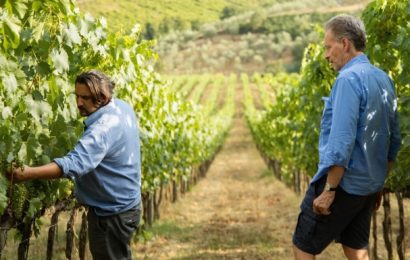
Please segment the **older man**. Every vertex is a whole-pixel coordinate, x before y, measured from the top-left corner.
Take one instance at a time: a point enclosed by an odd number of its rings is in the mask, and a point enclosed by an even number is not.
[[[365,29],[362,21],[350,15],[340,15],[329,20],[326,25],[324,42],[326,58],[335,70],[339,72],[331,91],[330,97],[326,98],[320,129],[319,152],[319,163],[318,170],[312,180],[301,206],[301,210],[293,237],[295,259],[314,259],[316,254],[320,254],[333,240],[341,243],[347,259],[368,259],[368,243],[370,230],[371,216],[376,204],[378,204],[387,174],[398,152],[401,140],[399,130],[395,89],[391,80],[384,72],[372,65],[363,53],[366,43]]]

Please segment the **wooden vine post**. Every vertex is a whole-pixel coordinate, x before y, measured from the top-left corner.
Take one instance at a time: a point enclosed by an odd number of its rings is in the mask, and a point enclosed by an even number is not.
[[[397,252],[400,260],[404,260],[405,258],[405,235],[404,216],[404,212],[403,197],[401,193],[402,192],[396,191],[395,194],[397,199],[399,212],[399,234],[398,232],[396,243],[397,241]]]
[[[71,212],[69,220],[67,223],[66,236],[66,247],[65,254],[67,259],[72,259],[72,252],[74,245],[74,233],[75,235],[74,228],[75,219],[77,212],[77,207],[74,207]]]
[[[88,235],[88,231],[87,212],[88,212],[86,208],[84,208],[84,211],[82,215],[82,221],[80,230],[79,245],[79,256],[80,260],[86,259],[85,258],[85,254],[87,247]]]
[[[388,255],[388,259],[391,260],[393,259],[392,237],[392,228],[391,215],[391,211],[390,198],[389,193],[385,192],[384,194],[383,192],[383,206],[384,210],[383,231],[383,235],[386,248]]]

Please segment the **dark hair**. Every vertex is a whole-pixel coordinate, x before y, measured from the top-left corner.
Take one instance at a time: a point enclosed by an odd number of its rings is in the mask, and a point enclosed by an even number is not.
[[[103,73],[97,70],[90,70],[92,71],[85,72],[77,76],[75,83],[83,84],[87,86],[90,90],[92,94],[94,104],[103,105],[107,104],[111,100],[115,83],[107,76]]]
[[[327,22],[325,26],[325,30],[331,30],[336,39],[339,41],[343,38],[347,38],[352,42],[354,46],[357,51],[363,51],[366,46],[366,36],[365,27],[362,21],[354,16],[348,15],[339,15],[332,18]]]

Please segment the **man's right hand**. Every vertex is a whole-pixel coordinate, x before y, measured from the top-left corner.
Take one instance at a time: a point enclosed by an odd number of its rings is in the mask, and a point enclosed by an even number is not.
[[[12,167],[11,171],[5,173],[8,179],[13,182],[19,182],[39,179],[44,180],[48,180],[53,179],[60,178],[63,174],[60,168],[55,162],[52,162],[42,166],[31,167],[27,166],[21,167]]]
[[[18,167],[14,167],[16,166],[12,165],[10,170],[6,171],[6,176],[9,180],[10,181],[14,183],[17,183],[25,181],[27,176],[26,175],[28,169],[26,169],[31,167],[26,166]]]

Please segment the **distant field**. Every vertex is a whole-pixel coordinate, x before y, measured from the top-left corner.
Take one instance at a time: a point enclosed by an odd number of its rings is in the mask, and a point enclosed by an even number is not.
[[[109,31],[115,31],[122,29],[126,31],[133,27],[136,22],[142,25],[149,22],[156,26],[166,17],[179,18],[184,22],[190,25],[191,22],[197,22],[201,24],[218,20],[224,7],[235,7],[238,12],[242,12],[255,9],[259,7],[265,7],[276,3],[287,2],[283,0],[191,0],[193,1],[183,0],[120,0],[113,1],[105,0],[77,0],[77,4],[82,12],[88,12],[96,17],[103,16],[107,18],[108,22]]]

